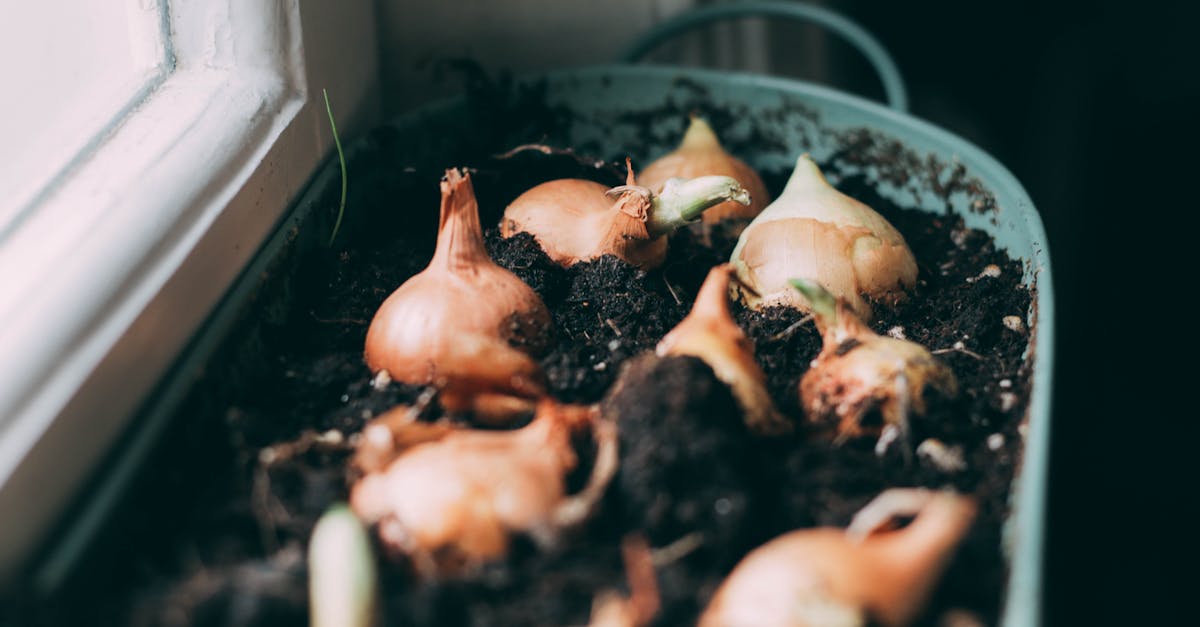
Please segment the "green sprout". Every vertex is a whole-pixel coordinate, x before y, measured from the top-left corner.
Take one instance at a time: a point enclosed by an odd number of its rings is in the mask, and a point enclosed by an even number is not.
[[[310,540],[308,558],[310,621],[311,627],[373,627],[378,624],[379,594],[374,554],[366,528],[357,516],[344,504],[336,504],[328,509],[316,524]]]
[[[338,134],[328,95],[326,90],[322,89],[326,109],[332,132],[338,156],[341,173],[341,193],[337,217],[328,245],[332,246],[342,223],[346,203],[348,183],[347,168],[346,162],[343,150]]]

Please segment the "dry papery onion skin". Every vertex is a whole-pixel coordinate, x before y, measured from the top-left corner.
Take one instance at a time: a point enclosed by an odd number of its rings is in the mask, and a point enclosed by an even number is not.
[[[974,499],[949,492],[914,489],[891,489],[881,494],[858,514],[848,529],[824,528],[797,530],[779,537],[758,548],[741,560],[717,591],[700,620],[699,627],[759,626],[766,627],[844,627],[877,624],[892,627],[908,625],[918,618],[957,547],[970,528],[976,513]],[[884,525],[896,516],[917,516],[905,528],[888,531]]]
[[[747,427],[759,435],[778,435],[792,432],[793,426],[776,408],[766,388],[766,376],[755,359],[753,345],[732,317],[728,299],[730,279],[734,271],[730,264],[723,264],[711,269],[698,294],[692,309],[687,316],[657,344],[656,353],[659,357],[688,355],[700,358],[710,366],[718,379],[729,386],[742,410]]]
[[[642,627],[650,623],[660,608],[661,599],[658,587],[653,554],[645,538],[637,534],[625,537],[621,544],[621,551],[630,593],[627,597],[613,591],[606,591],[595,598],[588,627]]]
[[[667,254],[667,234],[698,219],[705,210],[724,202],[751,203],[750,195],[736,180],[725,176],[706,176],[688,180],[670,179],[658,194],[636,182],[632,167],[628,162],[627,185],[607,189],[597,183],[581,179],[560,179],[540,184],[523,193],[506,208],[500,227],[501,235],[507,238],[521,232],[529,232],[553,261],[564,267],[610,254],[642,269],[653,269],[663,264]]]
[[[544,393],[543,373],[533,357],[547,347],[551,333],[551,315],[537,294],[514,274],[492,262],[485,249],[476,200],[469,175],[451,168],[442,180],[441,217],[435,253],[428,267],[402,284],[378,309],[367,332],[364,357],[372,372],[386,371],[390,379],[410,384],[432,384],[442,390],[442,402],[449,408],[507,415],[533,406],[531,402],[513,404],[505,399],[535,399]]]
[[[861,319],[873,319],[872,302],[897,304],[915,287],[918,269],[914,256],[900,233],[884,218],[868,206],[842,193],[830,185],[808,153],[800,157],[783,193],[762,212],[741,234],[731,257],[742,283],[753,288],[755,292],[741,291],[740,295],[747,306],[757,309],[773,305],[784,305],[804,310],[809,306],[787,284],[790,277],[803,276],[818,281],[839,298],[845,300]]]
[[[507,555],[513,534],[525,534],[544,547],[555,545],[561,533],[578,525],[593,514],[617,467],[617,426],[602,419],[594,406],[562,405],[546,398],[538,403],[535,419],[525,427],[509,431],[479,430],[447,424],[433,425],[403,419],[404,407],[383,415],[365,429],[360,447],[381,447],[367,455],[360,451],[355,461],[370,459],[372,464],[352,488],[350,502],[355,513],[366,522],[375,525],[385,551],[394,558],[409,560],[419,575],[429,579],[460,574]],[[572,445],[572,435],[589,430],[597,445],[597,455],[586,486],[574,495],[566,492],[566,475],[580,463]]]
[[[662,186],[671,178],[691,178],[708,175],[719,175],[731,177],[750,193],[751,203],[746,205],[731,201],[724,202],[706,211],[702,218],[703,223],[712,224],[729,219],[753,220],[770,202],[769,193],[762,179],[754,169],[725,150],[710,125],[700,116],[692,116],[688,127],[678,147],[673,151],[657,159],[644,169],[639,178],[640,183],[656,192],[662,191]]]
[[[845,301],[836,298],[815,280],[793,279],[789,282],[805,300],[813,312],[823,343],[822,349],[800,381],[799,390],[802,405],[810,422],[823,426],[833,422],[838,440],[879,434],[878,430],[862,425],[866,412],[878,409],[885,422],[883,429],[896,428],[903,437],[909,434],[909,413],[926,413],[925,392],[928,387],[950,397],[957,393],[957,381],[951,370],[924,347],[914,342],[876,334],[852,311]]]

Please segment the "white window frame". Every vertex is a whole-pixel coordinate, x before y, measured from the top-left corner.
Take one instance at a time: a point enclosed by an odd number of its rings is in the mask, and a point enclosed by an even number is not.
[[[165,67],[161,83],[40,195],[36,206],[0,244],[0,512],[0,588],[7,586],[150,391],[277,222],[333,144],[320,90],[327,88],[344,136],[374,122],[379,114],[373,1],[327,2],[316,0],[144,0],[144,5],[167,12],[172,63]]]

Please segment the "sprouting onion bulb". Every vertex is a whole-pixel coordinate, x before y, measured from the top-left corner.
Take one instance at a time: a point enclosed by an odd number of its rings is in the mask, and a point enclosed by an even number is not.
[[[690,313],[658,343],[656,353],[660,356],[679,356],[688,355],[700,358],[712,368],[716,377],[730,387],[736,400],[743,410],[745,423],[753,431],[762,435],[772,435],[789,432],[793,425],[777,411],[765,386],[765,375],[755,359],[753,345],[733,319],[729,308],[728,293],[733,267],[729,264],[723,264],[710,270]]]
[[[800,157],[783,193],[742,232],[731,258],[743,283],[754,288],[758,294],[744,293],[743,298],[748,306],[756,308],[772,305],[785,305],[803,309],[808,307],[788,285],[787,279],[797,276],[808,277],[822,284],[836,296],[845,300],[863,320],[872,320],[871,301],[893,304],[904,298],[916,284],[917,264],[905,240],[889,222],[868,206],[840,192],[829,184],[811,158],[805,154]]]
[[[957,383],[953,373],[922,346],[913,342],[876,334],[843,302],[813,280],[791,279],[791,283],[811,307],[823,342],[823,348],[800,381],[799,390],[801,401],[809,420],[819,424],[836,423],[837,438],[844,439],[877,433],[875,429],[865,427],[862,420],[868,411],[877,409],[887,425],[897,428],[902,436],[909,435],[909,413],[923,414],[926,410],[924,393],[928,387],[950,396],[956,393]]]
[[[409,558],[419,574],[429,577],[460,572],[506,555],[513,534],[526,534],[541,546],[552,545],[564,529],[575,526],[591,515],[617,467],[617,434],[615,425],[600,418],[598,408],[557,404],[549,399],[540,401],[533,421],[523,428],[509,431],[476,430],[446,425],[384,422],[395,433],[389,444],[393,458],[380,471],[366,473],[351,489],[351,507],[366,522],[378,525],[378,535],[390,555]],[[597,455],[586,486],[575,494],[566,494],[566,477],[579,463],[572,445],[572,437],[589,431],[597,445]],[[374,446],[384,439],[364,434],[363,443]]]
[[[744,162],[725,151],[710,125],[704,119],[693,115],[682,141],[674,151],[657,159],[644,169],[639,178],[641,184],[658,192],[670,178],[690,178],[709,175],[728,176],[738,181],[750,194],[751,204],[745,205],[730,201],[722,203],[705,212],[702,219],[706,223],[713,223],[732,218],[751,220],[760,213],[769,201],[769,194],[760,176]]]
[[[365,347],[365,360],[374,373],[385,369],[392,380],[410,384],[432,384],[442,389],[442,402],[450,409],[470,409],[500,415],[518,410],[524,404],[507,400],[536,398],[543,393],[542,370],[533,358],[548,342],[551,323],[550,313],[536,293],[512,273],[493,263],[486,251],[470,176],[451,168],[442,181],[441,217],[436,250],[428,267],[401,285],[378,309],[368,330]]]
[[[510,237],[521,232],[531,233],[550,258],[564,267],[610,254],[643,269],[658,267],[665,259],[667,251],[667,235],[685,224],[696,221],[705,210],[720,203],[731,201],[745,205],[750,204],[750,195],[736,180],[725,176],[706,176],[690,180],[674,179],[667,181],[659,194],[637,184],[630,164],[626,185],[608,189],[595,182],[579,179],[560,179],[541,184],[523,193],[507,207],[501,223],[501,236]]]
[[[958,545],[973,523],[976,508],[972,499],[951,493],[917,489],[895,489],[884,492],[858,514],[849,529],[821,528],[792,531],[754,550],[739,563],[718,590],[699,621],[700,627],[758,625],[779,627],[844,626],[878,624],[893,627],[911,624],[920,614]],[[909,525],[898,530],[883,530],[896,516],[917,516]]]
[[[318,520],[310,540],[308,555],[310,623],[313,627],[370,627],[377,624],[378,598],[378,585],[373,551],[365,527],[347,506],[340,504],[332,507]]]

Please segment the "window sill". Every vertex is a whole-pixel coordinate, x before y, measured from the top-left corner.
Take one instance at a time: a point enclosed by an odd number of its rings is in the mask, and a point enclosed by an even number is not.
[[[21,513],[6,517],[0,536],[0,590],[7,586],[128,423],[135,411],[261,244],[332,145],[319,86],[328,86],[342,130],[351,129],[378,114],[370,5],[327,8],[321,3],[280,4],[287,16],[268,13],[250,26],[274,29],[251,39],[268,50],[268,63],[182,62],[39,206],[4,238],[0,247],[0,322],[0,511]],[[316,37],[300,49],[299,17],[340,35]]]

